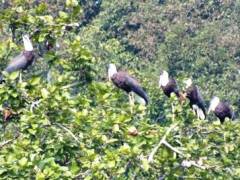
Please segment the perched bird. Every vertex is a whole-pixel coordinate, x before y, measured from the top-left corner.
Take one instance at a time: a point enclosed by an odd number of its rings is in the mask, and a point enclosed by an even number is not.
[[[20,54],[14,58],[13,59],[8,65],[5,69],[4,71],[8,73],[9,73],[20,70],[24,70],[26,69],[33,63],[35,55],[34,54],[33,47],[28,35],[25,35],[21,38],[23,38],[24,47],[24,51]],[[0,77],[0,81],[2,81],[2,77]]]
[[[186,97],[189,99],[190,103],[190,107],[193,109],[196,114],[198,118],[204,120],[206,117],[206,113],[205,104],[202,96],[200,92],[198,87],[197,86],[193,84],[191,79],[189,79],[185,81],[186,85]]]
[[[182,93],[179,91],[177,83],[175,80],[175,79],[169,77],[169,75],[167,71],[162,71],[162,73],[160,75],[159,83],[159,87],[162,88],[163,91],[166,96],[170,97],[173,92],[179,99],[181,103],[185,98],[184,98]]]
[[[121,72],[117,72],[117,69],[115,65],[113,64],[109,64],[108,73],[108,78],[119,88],[123,90],[128,93],[129,97],[130,104],[133,104],[134,102],[133,92],[134,93],[141,97],[143,100],[144,98],[145,105],[147,105],[149,100],[148,101],[148,96],[147,94],[142,88],[136,80],[125,72],[119,71]],[[131,94],[132,92],[132,96]]]
[[[223,123],[225,119],[225,118],[234,119],[234,114],[229,104],[225,102],[221,102],[219,98],[217,97],[213,97],[210,103],[210,106],[208,112],[209,114],[212,110],[213,111],[215,115],[219,118],[220,122]]]

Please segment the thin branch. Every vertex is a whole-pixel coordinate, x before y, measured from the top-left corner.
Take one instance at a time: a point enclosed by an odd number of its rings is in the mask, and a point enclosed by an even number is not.
[[[12,141],[16,138],[5,141],[0,144],[0,148],[1,148],[8,144],[12,142]]]
[[[80,84],[80,82],[74,82],[76,83],[69,84],[65,86],[64,86],[60,89],[66,89],[76,86]]]
[[[89,171],[91,170],[87,170],[87,171],[82,173],[82,172],[78,174],[74,177],[74,179],[82,177],[82,178],[91,172]]]
[[[157,145],[157,147],[156,145],[150,154],[148,158],[148,162],[152,162],[155,154],[156,154],[157,151],[164,142],[166,142],[166,138],[170,133],[177,125],[178,124],[174,124],[171,126],[170,127],[166,132],[160,141]]]
[[[1,143],[0,145],[0,149],[4,147],[5,145],[9,144],[19,137],[19,134],[18,134],[12,139],[10,139]]]
[[[165,140],[163,140],[162,144],[163,144],[176,153],[184,157],[187,155],[184,154],[176,148],[174,147]]]
[[[58,126],[67,132],[73,137],[76,142],[80,143],[79,139],[67,128],[64,126],[58,123],[53,123]]]
[[[195,162],[192,162],[192,165],[196,167],[204,170],[205,169],[207,169],[207,167],[203,166],[200,165]]]
[[[204,170],[210,168],[208,166],[204,166],[199,164],[194,161],[190,160],[185,160],[183,161],[182,161],[181,165],[186,168],[188,168],[192,166],[195,166],[196,167]]]

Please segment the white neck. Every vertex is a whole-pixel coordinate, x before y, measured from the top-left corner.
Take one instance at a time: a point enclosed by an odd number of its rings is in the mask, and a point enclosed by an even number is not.
[[[25,35],[21,38],[23,38],[24,47],[25,51],[33,51],[33,47],[28,35]]]
[[[114,66],[114,64],[110,64],[108,70],[108,77],[110,81],[111,79],[111,77],[118,72],[117,71],[115,64]]]
[[[216,108],[220,102],[220,99],[218,97],[214,97],[211,101],[210,103],[210,107],[209,108],[208,113],[211,111],[215,111]]]
[[[189,88],[192,84],[192,80],[191,79],[187,79],[189,80],[185,81],[186,85],[186,88]]]
[[[165,70],[160,76],[159,84],[160,88],[162,86],[166,86],[168,84],[169,80],[169,76],[167,72]]]

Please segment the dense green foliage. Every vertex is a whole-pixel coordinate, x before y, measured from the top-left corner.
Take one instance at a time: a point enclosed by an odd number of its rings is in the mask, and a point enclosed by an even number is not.
[[[15,114],[6,122],[2,120],[0,124],[0,179],[131,179],[194,179],[198,178],[213,179],[226,179],[240,177],[239,151],[240,147],[240,125],[238,121],[227,121],[221,125],[213,114],[209,115],[205,121],[198,120],[190,109],[187,101],[182,106],[174,96],[168,99],[158,87],[159,71],[166,68],[178,81],[180,88],[184,89],[183,80],[191,76],[202,92],[207,106],[213,94],[230,101],[238,118],[240,113],[240,50],[239,36],[240,22],[240,2],[211,0],[207,1],[188,1],[148,0],[130,1],[98,0],[34,1],[15,0],[0,2],[0,67],[2,71],[12,58],[23,50],[21,35],[27,33],[31,35],[37,58],[36,62],[26,71],[22,72],[23,81],[19,81],[19,71],[5,76],[6,82],[0,85],[0,107],[3,112],[7,105]],[[146,90],[150,98],[150,104],[146,107],[136,103],[131,113],[126,94],[107,81],[107,65],[112,62],[136,77]],[[53,47],[48,50],[49,42]]]

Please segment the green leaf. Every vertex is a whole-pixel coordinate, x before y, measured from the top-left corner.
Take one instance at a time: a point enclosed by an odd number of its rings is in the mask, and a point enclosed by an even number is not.
[[[66,0],[66,6],[69,7],[76,7],[78,5],[78,1],[76,0]]]
[[[48,90],[46,88],[42,88],[44,89],[41,89],[41,94],[44,99],[48,98],[49,94]]]
[[[16,72],[12,72],[9,76],[9,79],[14,80],[19,76],[19,71],[14,71]]]
[[[148,171],[150,167],[148,160],[145,158],[143,158],[142,161],[142,168],[145,170],[143,171]]]
[[[39,77],[35,77],[30,80],[31,85],[38,85],[40,82],[41,78]]]
[[[23,167],[26,165],[27,165],[28,159],[25,157],[23,157],[23,158],[19,160],[19,165]]]

